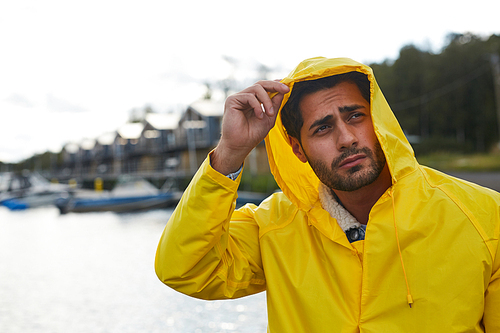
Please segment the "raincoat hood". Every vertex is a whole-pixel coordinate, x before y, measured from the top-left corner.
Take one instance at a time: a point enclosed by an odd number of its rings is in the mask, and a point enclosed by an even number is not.
[[[265,139],[270,168],[275,178],[277,183],[288,198],[301,209],[308,211],[318,203],[318,192],[319,180],[308,163],[301,162],[294,154],[290,145],[286,131],[281,120],[281,110],[286,103],[296,82],[313,80],[354,71],[366,74],[370,82],[370,111],[375,133],[384,152],[391,175],[393,184],[416,168],[417,164],[413,151],[393,113],[383,95],[376,81],[371,68],[367,66],[347,58],[336,58],[330,59],[322,57],[317,57],[303,61],[285,78],[281,81],[291,89],[284,97],[276,120],[276,124]]]

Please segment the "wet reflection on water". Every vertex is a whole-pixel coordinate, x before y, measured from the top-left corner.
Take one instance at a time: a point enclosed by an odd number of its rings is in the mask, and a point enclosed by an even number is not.
[[[180,294],[163,285],[154,274],[154,256],[159,238],[170,213],[164,210],[122,215],[111,213],[68,214],[60,216],[56,208],[42,208],[13,213],[0,206],[0,332],[86,332],[196,332],[266,332],[266,315],[265,294],[261,294],[231,301],[201,301]]]

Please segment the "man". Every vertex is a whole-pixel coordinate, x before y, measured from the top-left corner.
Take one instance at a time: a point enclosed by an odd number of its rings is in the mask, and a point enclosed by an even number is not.
[[[156,259],[156,272],[162,281],[180,292],[203,299],[235,298],[267,290],[269,332],[500,332],[500,257],[498,241],[500,230],[500,194],[419,165],[408,142],[380,90],[370,68],[349,59],[306,59],[282,82],[262,81],[227,99],[220,142],[196,174],[167,225],[159,244]],[[258,207],[251,204],[234,211],[239,177],[234,178],[248,153],[265,137],[271,172],[284,193],[274,193]]]

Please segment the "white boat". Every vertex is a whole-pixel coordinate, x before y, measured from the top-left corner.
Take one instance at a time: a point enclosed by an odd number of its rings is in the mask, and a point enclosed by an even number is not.
[[[73,212],[100,212],[104,211],[123,212],[129,212],[163,208],[167,208],[176,205],[180,198],[182,193],[165,187],[161,189],[158,189],[146,180],[140,178],[122,177],[112,191],[108,192],[95,193],[87,194],[77,193],[67,198],[61,198],[57,200],[56,205],[62,214]]]
[[[23,172],[22,174],[8,173],[3,174],[0,178],[0,204],[12,210],[21,210],[43,206],[54,205],[59,198],[67,196],[72,190],[68,185],[56,184],[50,182],[38,173],[33,173]]]

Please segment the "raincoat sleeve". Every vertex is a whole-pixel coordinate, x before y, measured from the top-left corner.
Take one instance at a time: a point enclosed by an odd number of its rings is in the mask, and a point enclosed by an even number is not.
[[[207,158],[194,177],[169,220],[160,240],[156,254],[155,269],[160,280],[174,289],[185,294],[202,299],[214,299],[237,298],[265,290],[265,283],[259,247],[259,229],[251,213],[234,212],[238,187],[241,175],[234,181],[212,169]]]
[[[483,324],[486,332],[500,332],[500,246],[500,242],[496,238],[497,245],[497,249],[493,267],[493,273],[488,287],[485,294],[485,307],[483,320]]]

